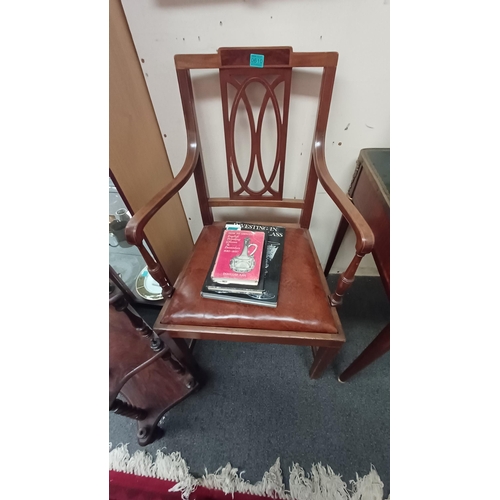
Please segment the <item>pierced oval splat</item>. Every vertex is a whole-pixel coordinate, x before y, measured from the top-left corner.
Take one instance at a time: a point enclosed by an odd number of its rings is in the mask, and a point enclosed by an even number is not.
[[[287,69],[262,70],[257,76],[254,71],[242,70],[238,72],[222,69],[220,72],[226,146],[226,152],[229,182],[230,199],[249,198],[254,199],[259,198],[282,199],[283,193],[283,182],[290,85],[291,70]],[[272,111],[268,108],[272,108],[276,129],[276,146],[272,168],[264,168],[262,153],[262,140],[264,117]],[[250,159],[248,170],[239,163],[236,150],[241,147],[241,137],[237,135],[236,123],[240,120],[240,114],[245,110],[250,130]],[[250,87],[257,85],[264,88],[262,100],[257,107],[258,115],[254,118],[252,95],[249,91]],[[281,107],[276,94],[276,89],[280,84],[284,84],[283,103]],[[228,86],[234,87],[236,94],[232,102],[228,102]],[[277,181],[278,187],[273,187]]]
[[[252,144],[254,139],[255,127],[253,122],[249,117],[247,106],[241,98],[238,104],[234,106],[233,111],[235,110],[233,124],[233,149],[234,155],[232,158],[235,172],[238,172],[243,179],[250,179],[252,172],[252,165],[254,161],[254,157],[252,151]]]

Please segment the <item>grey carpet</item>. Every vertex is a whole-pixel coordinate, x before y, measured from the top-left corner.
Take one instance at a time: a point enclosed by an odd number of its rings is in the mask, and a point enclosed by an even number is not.
[[[180,451],[195,476],[201,476],[206,468],[210,473],[229,462],[240,470],[245,470],[244,478],[252,482],[258,481],[279,456],[286,481],[291,463],[297,461],[307,472],[315,461],[328,465],[347,482],[369,472],[373,463],[384,484],[384,499],[390,492],[389,451],[389,352],[343,385],[336,378],[389,321],[389,304],[379,279],[375,277],[358,277],[349,291],[339,312],[348,342],[320,380],[309,380],[308,370],[312,360],[311,348],[291,346],[207,341],[197,342],[194,355],[208,375],[208,382],[201,390],[171,410],[161,424],[166,434],[160,440],[144,448],[139,447],[136,440],[136,422],[110,413],[109,439],[114,445],[129,442],[129,451],[144,449],[154,454],[158,448],[165,452]],[[151,325],[160,309],[143,307],[140,312]],[[337,277],[329,276],[330,288]]]

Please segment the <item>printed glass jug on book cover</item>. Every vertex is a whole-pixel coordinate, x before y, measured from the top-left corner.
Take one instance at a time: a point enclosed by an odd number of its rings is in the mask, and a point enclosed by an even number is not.
[[[234,283],[257,284],[259,280],[265,236],[265,233],[239,230],[238,231],[226,230],[222,240],[212,274],[212,279],[217,282],[222,283]]]

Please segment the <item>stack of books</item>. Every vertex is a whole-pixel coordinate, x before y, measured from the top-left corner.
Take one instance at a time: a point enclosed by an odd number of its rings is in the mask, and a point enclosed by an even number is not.
[[[201,291],[201,296],[205,298],[260,305],[270,307],[276,307],[277,303],[284,245],[285,227],[260,225],[238,222],[227,223],[223,232],[214,258]]]

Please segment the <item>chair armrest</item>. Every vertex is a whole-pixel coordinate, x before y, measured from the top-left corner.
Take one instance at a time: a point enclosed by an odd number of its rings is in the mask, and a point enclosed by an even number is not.
[[[161,190],[145,205],[138,210],[130,220],[127,225],[125,231],[125,235],[128,242],[137,246],[142,246],[142,242],[144,238],[144,228],[150,220],[166,202],[170,200],[187,182],[195,169],[199,156],[199,151],[195,141],[188,146],[188,152],[183,167],[175,178],[166,186]]]
[[[364,255],[371,252],[374,246],[375,238],[371,229],[359,211],[345,193],[341,189],[331,176],[326,165],[323,141],[316,141],[313,150],[313,161],[317,175],[321,184],[334,202],[338,207],[354,231],[356,236],[356,253],[359,255]]]

